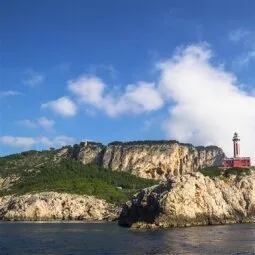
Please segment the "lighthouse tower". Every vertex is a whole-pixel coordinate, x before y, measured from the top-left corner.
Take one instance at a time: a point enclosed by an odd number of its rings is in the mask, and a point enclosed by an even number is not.
[[[240,139],[237,133],[235,132],[232,140],[233,142],[233,158],[225,158],[223,164],[223,169],[231,168],[232,167],[236,167],[240,168],[245,167],[250,167],[251,165],[250,157],[244,157],[240,156]]]
[[[232,138],[233,144],[234,153],[233,157],[235,158],[239,158],[240,156],[240,139],[237,133],[235,131],[234,135],[233,140]]]

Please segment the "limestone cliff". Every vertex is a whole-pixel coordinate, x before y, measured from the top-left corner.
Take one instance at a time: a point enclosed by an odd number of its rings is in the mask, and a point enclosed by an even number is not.
[[[197,225],[222,224],[250,222],[255,222],[255,173],[245,176],[240,179],[228,179],[222,180],[218,178],[212,179],[204,176],[200,173],[194,173],[172,178],[167,182],[145,189],[133,197],[134,198],[123,207],[119,221],[119,225],[138,227],[177,227]]]
[[[70,157],[79,161],[83,163],[84,164],[94,163],[100,165],[101,165],[103,155],[105,146],[104,146],[100,143],[89,142],[83,143],[83,142],[79,144],[81,145],[74,145],[71,151],[70,152],[69,157]]]
[[[96,143],[92,144],[85,144],[82,146],[76,146],[72,151],[71,156],[85,164],[92,162],[109,169],[120,171],[127,171],[140,177],[165,180],[174,175],[176,176],[196,171],[200,168],[207,166],[215,166],[220,165],[224,157],[224,154],[221,148],[215,146],[203,147],[195,147],[189,144],[182,144],[175,141],[149,141],[141,142],[132,142],[122,143],[118,142],[110,144],[106,147]]]
[[[70,194],[64,194],[53,192],[42,192],[44,193],[28,194],[20,196],[8,196],[0,197],[0,220],[24,220],[28,221],[49,220],[85,220],[89,221],[108,220],[116,220],[120,209],[104,201],[91,196],[86,196]]]

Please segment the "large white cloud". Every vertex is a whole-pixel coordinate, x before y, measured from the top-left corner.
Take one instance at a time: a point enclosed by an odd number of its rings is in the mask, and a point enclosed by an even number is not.
[[[94,76],[92,77],[82,76],[76,80],[72,80],[68,82],[68,89],[79,98],[80,101],[88,105],[91,105],[97,108],[104,110],[110,117],[115,117],[121,114],[128,113],[139,113],[153,111],[161,108],[163,104],[163,100],[160,94],[156,89],[156,85],[153,83],[142,82],[138,82],[132,85],[128,85],[123,93],[113,94],[106,91],[107,85],[98,77]]]
[[[47,103],[41,105],[41,108],[46,108],[50,109],[56,113],[64,117],[70,117],[76,115],[77,111],[77,108],[75,104],[72,100],[67,97],[61,97],[56,100],[47,102]]]
[[[252,96],[241,90],[236,77],[232,74],[225,71],[221,67],[214,66],[211,62],[211,57],[212,53],[208,47],[201,45],[191,45],[177,52],[170,60],[160,63],[158,66],[161,72],[159,84],[159,90],[165,95],[165,99],[173,102],[173,106],[169,109],[170,119],[164,123],[164,129],[168,137],[174,139],[199,145],[216,145],[221,146],[228,155],[232,157],[232,135],[236,131],[240,134],[242,145],[241,144],[242,155],[255,157],[255,142],[252,141],[255,134],[255,97]]]

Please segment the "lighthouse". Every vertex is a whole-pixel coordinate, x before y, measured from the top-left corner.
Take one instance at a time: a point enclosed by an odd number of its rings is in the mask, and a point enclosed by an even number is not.
[[[224,169],[234,167],[249,167],[251,166],[251,162],[250,157],[241,157],[240,154],[240,138],[237,132],[235,132],[232,140],[233,142],[233,158],[225,158],[223,163],[223,167]]]
[[[233,142],[233,149],[234,153],[233,157],[235,158],[240,157],[240,139],[237,133],[235,131],[234,136],[232,140]]]

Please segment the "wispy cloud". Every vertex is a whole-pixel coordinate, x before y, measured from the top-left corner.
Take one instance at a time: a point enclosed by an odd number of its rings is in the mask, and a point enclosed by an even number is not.
[[[62,97],[55,100],[51,101],[50,101],[41,105],[41,108],[45,109],[49,109],[58,114],[64,117],[70,117],[75,116],[77,112],[77,108],[75,103],[70,99],[67,97]]]
[[[7,90],[9,91],[0,91],[0,99],[2,97],[17,96],[23,95],[23,93],[17,91],[11,90]]]
[[[240,47],[240,52],[241,52],[236,58],[233,63],[233,66],[237,69],[241,69],[248,66],[255,58],[255,31],[244,29],[239,28],[239,29],[234,30],[229,33],[228,37],[230,41],[236,44]]]
[[[27,69],[24,74],[25,76],[24,80],[23,78],[23,82],[26,86],[27,85],[31,87],[34,87],[41,84],[41,82],[42,84],[45,78],[45,75],[41,73],[37,72],[32,69]]]
[[[19,124],[25,127],[33,129],[37,127],[37,123],[36,123],[33,121],[26,119],[18,121]]]
[[[237,58],[234,63],[235,64],[240,68],[250,65],[248,64],[255,59],[255,49],[253,50],[252,50],[248,52],[244,53]]]
[[[251,39],[252,41],[253,36],[254,36],[252,31],[245,29],[240,28],[235,30],[230,31],[230,33],[228,35],[229,40],[235,43],[238,43],[242,41],[242,42],[246,43],[250,41]]]
[[[53,128],[55,124],[55,121],[47,118],[45,117],[41,117],[34,121],[27,119],[19,121],[17,122],[20,124],[25,127],[33,129],[40,127],[41,127],[47,131],[53,131]]]
[[[52,131],[55,124],[55,121],[53,120],[51,120],[45,117],[42,117],[37,120],[38,125],[42,127],[46,130],[48,131]]]
[[[87,69],[87,73],[88,73],[95,76],[99,75],[102,72],[106,72],[113,78],[117,78],[118,74],[118,72],[116,68],[111,64],[107,65],[103,64],[94,65],[92,63]]]
[[[13,147],[17,147],[28,148],[32,146],[36,143],[34,138],[30,137],[19,137],[7,136],[3,136],[1,137],[0,138],[0,144],[7,145]]]
[[[36,146],[52,147],[57,146],[63,146],[73,144],[75,141],[75,139],[71,137],[65,136],[59,136],[51,138],[45,137],[26,137],[6,136],[0,136],[0,144],[5,145],[11,147],[20,147],[26,149]]]

